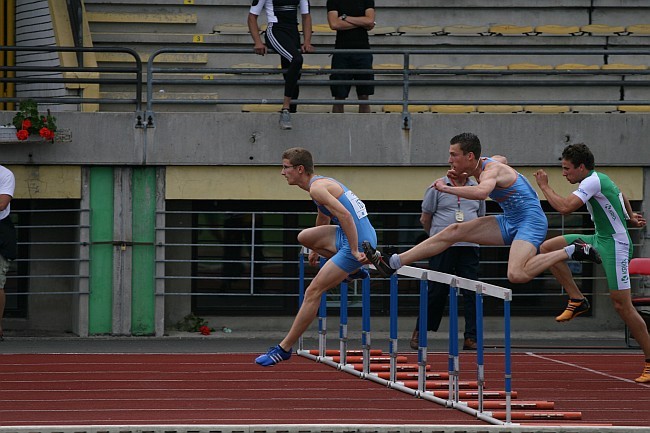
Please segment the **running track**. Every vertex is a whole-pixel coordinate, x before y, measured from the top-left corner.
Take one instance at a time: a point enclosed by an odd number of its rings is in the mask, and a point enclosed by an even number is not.
[[[392,424],[460,425],[484,424],[472,416],[425,401],[297,356],[272,368],[256,367],[250,354],[8,354],[0,355],[0,424],[4,426],[204,424],[217,425],[240,424]],[[632,379],[641,372],[642,358],[641,354],[599,353],[525,353],[513,353],[513,389],[521,400],[554,401],[556,411],[582,411],[582,419],[574,421],[516,421],[521,424],[650,426],[650,385],[634,383]],[[503,390],[502,355],[486,354],[486,390]],[[461,380],[475,380],[474,354],[462,353],[461,358]],[[433,371],[446,371],[447,355],[430,353],[428,358]],[[413,361],[414,353],[406,353]]]

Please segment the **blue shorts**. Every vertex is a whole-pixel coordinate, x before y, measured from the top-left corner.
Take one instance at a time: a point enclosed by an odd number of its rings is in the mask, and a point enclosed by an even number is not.
[[[504,214],[496,215],[497,222],[500,228],[504,244],[511,245],[514,240],[524,240],[534,245],[537,250],[539,250],[539,246],[543,243],[546,237],[548,228],[548,221],[544,212],[528,212],[527,214],[521,215],[517,218],[508,217]]]
[[[336,245],[337,253],[329,259],[340,268],[348,273],[351,273],[363,266],[352,254],[348,240],[344,232],[340,226],[337,226],[336,233]],[[372,246],[376,248],[377,242],[376,235],[373,236],[367,233],[366,233],[363,239],[360,238],[359,242],[366,240],[370,242]],[[358,251],[363,251],[359,244],[357,247]]]

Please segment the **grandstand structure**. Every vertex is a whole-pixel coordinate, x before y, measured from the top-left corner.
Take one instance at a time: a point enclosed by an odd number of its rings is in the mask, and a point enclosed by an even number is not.
[[[480,136],[487,154],[507,154],[510,164],[530,178],[537,167],[549,171],[554,189],[568,195],[572,187],[562,177],[558,159],[566,144],[584,142],[593,149],[598,167],[612,176],[639,211],[650,204],[650,48],[650,3],[638,0],[494,0],[489,5],[479,0],[387,0],[377,3],[377,25],[371,36],[377,84],[370,115],[355,114],[355,99],[348,100],[345,114],[332,114],[328,69],[335,35],[327,26],[325,0],[311,0],[316,53],[305,56],[299,108],[292,131],[280,131],[276,120],[282,85],[278,55],[256,56],[245,24],[250,0],[80,0],[76,1],[0,0],[2,25],[0,71],[0,125],[9,124],[21,101],[31,98],[56,116],[58,128],[55,142],[2,140],[0,163],[15,171],[18,189],[12,205],[19,232],[21,254],[10,274],[5,329],[69,331],[79,335],[161,335],[190,312],[205,315],[293,315],[297,300],[297,231],[313,223],[313,207],[302,192],[287,188],[279,170],[282,150],[295,145],[312,150],[319,173],[339,178],[367,203],[384,246],[398,250],[415,243],[423,234],[417,220],[424,188],[446,171],[449,138],[468,130]],[[528,285],[514,286],[513,329],[555,327],[551,317],[565,302],[562,290],[547,273]],[[608,301],[602,270],[574,262],[573,269],[592,299],[593,313],[574,325],[575,329],[618,328],[623,329]],[[490,281],[505,286],[504,248],[484,248],[482,274]],[[564,218],[548,208],[552,235],[590,228],[586,212]],[[649,256],[646,229],[632,232],[637,256]],[[387,282],[377,281],[374,310],[385,312]],[[647,281],[635,280],[635,290],[649,291]],[[404,294],[416,296],[417,289],[405,285]]]

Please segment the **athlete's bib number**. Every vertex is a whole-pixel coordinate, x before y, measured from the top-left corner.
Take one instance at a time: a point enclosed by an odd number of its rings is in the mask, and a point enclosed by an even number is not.
[[[368,215],[365,205],[352,191],[346,191],[345,195],[351,204],[358,218],[361,219],[367,217]]]

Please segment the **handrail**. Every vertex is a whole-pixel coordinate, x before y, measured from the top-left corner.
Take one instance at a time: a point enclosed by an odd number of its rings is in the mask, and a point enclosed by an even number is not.
[[[124,67],[53,66],[12,66],[0,65],[0,72],[55,72],[63,74],[70,73],[101,73],[134,74],[134,78],[109,78],[82,76],[52,77],[48,76],[28,77],[6,77],[0,73],[0,83],[59,83],[82,84],[129,84],[135,88],[135,98],[128,100],[121,99],[70,97],[47,97],[35,95],[28,97],[38,103],[65,104],[87,104],[91,103],[118,104],[131,103],[135,105],[135,111],[140,112],[142,108],[143,82],[143,74],[142,61],[139,55],[135,50],[125,47],[71,47],[49,46],[1,46],[2,51],[21,52],[50,52],[63,53],[67,52],[82,53],[124,53],[132,57],[136,65]],[[0,95],[0,102],[20,102],[28,98]]]
[[[650,48],[593,49],[539,48],[534,49],[506,48],[479,49],[475,48],[393,49],[372,49],[368,50],[319,48],[315,53],[305,55],[343,53],[366,53],[402,56],[402,69],[339,70],[347,73],[384,75],[383,79],[371,81],[357,80],[342,80],[336,82],[342,84],[372,84],[376,86],[394,86],[402,88],[402,97],[398,99],[373,98],[369,101],[320,99],[297,99],[298,104],[330,105],[337,104],[401,105],[405,128],[408,128],[409,120],[408,106],[412,104],[457,105],[478,104],[507,105],[636,105],[648,103],[650,101],[600,100],[560,100],[538,99],[507,100],[503,99],[481,101],[479,96],[474,101],[441,99],[414,99],[410,91],[412,87],[429,86],[531,86],[535,87],[552,86],[604,86],[611,87],[636,86],[650,86],[650,69],[588,69],[546,70],[530,69],[415,69],[410,66],[410,60],[417,56],[453,55],[466,56],[486,55],[499,56],[527,55],[546,56],[568,55],[577,56],[601,56],[606,59],[613,55],[650,55]],[[197,99],[153,100],[153,85],[185,84],[202,85],[283,85],[279,74],[287,71],[277,68],[253,68],[209,67],[201,68],[191,67],[157,66],[154,62],[160,55],[168,53],[252,54],[252,49],[211,47],[170,47],[158,49],[151,54],[147,63],[147,99],[145,116],[149,125],[153,125],[154,104],[166,105],[171,104],[280,104],[283,100],[265,98],[247,99],[239,98],[211,100]],[[332,70],[320,69],[303,69],[302,77],[311,76],[317,79],[300,79],[299,86],[330,86],[332,81],[317,77],[330,74]],[[242,78],[241,74],[275,74],[274,78]],[[630,81],[616,76],[639,75],[641,78]],[[234,74],[235,77],[210,76],[210,74]],[[205,75],[192,79],[186,78],[191,73]],[[162,74],[166,74],[168,78],[158,78]],[[178,80],[174,75],[183,75]]]
[[[340,70],[354,74],[371,73],[382,78],[371,81],[345,80],[336,82],[342,84],[372,84],[378,87],[400,87],[402,91],[400,98],[372,98],[367,101],[351,100],[333,100],[329,97],[297,99],[298,104],[329,105],[360,104],[401,106],[406,129],[409,123],[408,105],[466,105],[470,104],[503,105],[641,105],[650,104],[648,100],[626,100],[617,92],[617,99],[588,100],[584,99],[499,99],[487,100],[479,95],[470,99],[425,99],[416,97],[413,88],[426,86],[475,87],[479,86],[498,87],[518,86],[537,87],[650,87],[650,69],[504,69],[419,69],[411,66],[411,60],[420,56],[436,56],[443,55],[472,56],[472,62],[479,56],[549,56],[568,55],[577,57],[600,56],[604,60],[616,55],[635,55],[650,56],[650,48],[589,49],[545,48],[446,48],[402,49],[338,50],[331,48],[318,48],[314,55],[326,55],[336,53],[371,53],[375,55],[402,56],[401,69]],[[1,50],[23,52],[127,53],[133,59],[135,65],[116,67],[64,66],[60,67],[36,66],[0,66],[0,72],[59,72],[66,76],[35,76],[10,77],[0,73],[0,83],[44,83],[111,84],[132,85],[135,90],[135,98],[101,98],[30,96],[35,102],[57,104],[117,104],[132,103],[139,114],[144,104],[143,85],[146,81],[146,118],[149,126],[153,126],[154,105],[185,105],[281,104],[281,98],[248,98],[216,99],[206,98],[180,99],[154,99],[153,85],[223,85],[227,86],[268,85],[280,86],[284,83],[280,75],[284,70],[277,68],[250,68],[182,66],[154,63],[161,55],[171,53],[193,53],[255,55],[250,48],[227,48],[210,46],[166,47],[154,51],[147,60],[145,70],[141,57],[135,50],[124,47],[99,47],[3,46]],[[332,70],[324,69],[303,69],[300,86],[331,86],[328,76]],[[8,96],[0,97],[0,102],[19,102],[27,98]],[[133,74],[133,77],[103,77],[98,74]],[[252,77],[248,74],[273,74],[267,77]],[[191,74],[199,75],[195,80],[187,77]],[[224,78],[210,74],[228,74]],[[626,79],[632,75],[636,77],[632,80]]]

